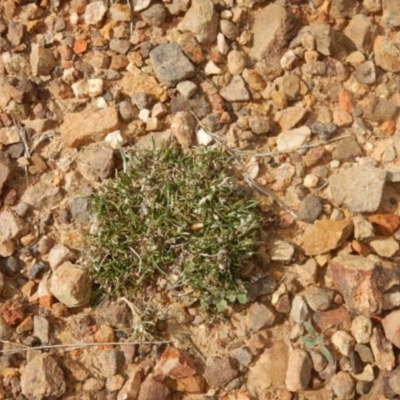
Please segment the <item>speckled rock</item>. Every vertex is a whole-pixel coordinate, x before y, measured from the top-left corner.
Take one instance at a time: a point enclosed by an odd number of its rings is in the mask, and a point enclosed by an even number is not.
[[[65,262],[56,269],[51,277],[50,286],[51,293],[61,302],[69,307],[76,307],[85,304],[88,300],[90,296],[90,280],[88,275],[88,271],[70,262]]]
[[[382,36],[378,36],[374,42],[374,55],[376,64],[383,69],[390,72],[400,72],[400,49],[390,38]]]
[[[150,53],[150,58],[152,62],[155,75],[160,82],[168,86],[174,86],[181,81],[182,81],[195,75],[195,70],[194,66],[185,55],[179,45],[172,43],[164,44],[155,47]]]
[[[237,362],[233,359],[229,357],[214,357],[207,360],[204,375],[204,377],[210,386],[216,388],[221,388],[225,386],[235,378],[238,376],[239,372]]]
[[[47,354],[39,354],[28,362],[21,376],[21,390],[23,394],[29,398],[60,397],[66,392],[66,384],[62,370],[58,365],[55,359],[51,356]]]
[[[105,109],[84,111],[76,113],[67,113],[64,115],[64,119],[59,129],[64,144],[69,147],[75,147],[93,142],[102,140],[107,134],[117,129],[119,122],[117,109],[113,107],[110,107]]]
[[[246,101],[250,100],[250,95],[245,85],[245,83],[242,77],[236,74],[228,85],[221,89],[220,93],[223,98],[228,101],[237,102],[242,101]]]
[[[260,60],[264,58],[268,58],[268,62],[270,62],[277,67],[279,66],[280,57],[284,54],[286,44],[295,36],[297,29],[297,21],[295,16],[279,4],[269,4],[257,13],[253,28],[253,44],[251,50],[251,57],[256,60]]]
[[[381,200],[386,177],[386,173],[384,170],[367,165],[356,165],[346,169],[342,169],[333,175],[329,180],[331,196],[336,204],[345,206],[354,212],[373,212],[377,210]]]
[[[210,44],[216,40],[218,25],[218,20],[212,0],[198,0],[191,3],[191,6],[178,26],[178,29],[185,31],[189,31],[193,33],[201,44]]]

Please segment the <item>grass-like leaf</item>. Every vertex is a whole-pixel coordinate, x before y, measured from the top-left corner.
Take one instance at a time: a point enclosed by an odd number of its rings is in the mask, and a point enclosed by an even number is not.
[[[179,149],[163,147],[159,149],[136,151],[123,155],[127,168],[108,183],[102,191],[93,197],[93,209],[98,221],[92,243],[94,264],[92,270],[93,278],[104,291],[113,296],[124,296],[128,298],[165,289],[156,286],[161,277],[170,290],[191,292],[195,300],[199,300],[204,308],[221,310],[227,306],[226,301],[245,303],[247,299],[245,286],[237,277],[237,271],[254,255],[261,223],[261,213],[257,201],[245,190],[240,190],[237,181],[228,170],[229,158],[223,151],[212,149],[198,149],[190,154],[183,154]]]

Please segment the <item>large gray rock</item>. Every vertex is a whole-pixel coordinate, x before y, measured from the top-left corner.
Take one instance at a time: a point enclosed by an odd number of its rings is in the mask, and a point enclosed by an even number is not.
[[[382,196],[386,175],[384,170],[368,165],[357,165],[346,169],[342,169],[332,176],[329,180],[331,195],[334,202],[340,206],[344,205],[353,212],[373,212],[378,209]]]
[[[258,61],[264,58],[268,58],[269,62],[279,67],[279,61],[284,52],[289,41],[296,35],[297,31],[298,22],[294,16],[279,4],[270,4],[257,13],[253,29],[253,45],[251,49],[251,56],[254,60]]]
[[[195,67],[184,54],[179,45],[172,43],[159,45],[150,52],[150,56],[156,77],[162,83],[168,86],[173,86],[182,81],[195,75]]]
[[[40,354],[28,362],[21,376],[21,390],[23,395],[30,399],[39,399],[51,397],[58,397],[63,395],[66,390],[66,384],[62,370],[58,365],[54,358],[47,354]]]
[[[192,2],[191,6],[178,26],[178,29],[182,31],[189,31],[193,33],[200,44],[210,44],[216,40],[218,28],[218,19],[214,7],[213,0],[197,0]]]

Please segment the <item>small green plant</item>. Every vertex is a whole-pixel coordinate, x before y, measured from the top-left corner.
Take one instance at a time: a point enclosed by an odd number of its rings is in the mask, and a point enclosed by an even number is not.
[[[320,351],[320,352],[325,358],[329,363],[334,363],[335,359],[326,345],[326,336],[322,333],[318,333],[310,321],[304,321],[303,325],[308,335],[303,336],[302,339],[304,346],[310,349],[315,349]]]
[[[247,303],[246,287],[238,277],[237,271],[251,260],[257,245],[261,223],[261,213],[258,203],[247,190],[240,189],[237,181],[229,171],[229,156],[220,149],[197,149],[188,155],[173,147],[163,147],[159,149],[132,151],[123,155],[125,168],[98,193],[93,198],[93,209],[97,219],[92,242],[93,278],[102,290],[115,297],[122,296],[132,299],[139,297],[143,299],[159,291],[168,290],[189,295],[193,301],[199,301],[204,309],[223,311],[232,302]]]

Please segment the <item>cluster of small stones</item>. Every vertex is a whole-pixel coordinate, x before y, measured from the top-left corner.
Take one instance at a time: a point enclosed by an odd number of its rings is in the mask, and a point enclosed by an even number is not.
[[[0,292],[1,300],[0,331],[0,398],[117,399],[162,400],[177,398],[198,400],[305,399],[371,400],[400,397],[400,274],[398,269],[400,232],[399,202],[400,102],[400,2],[396,0],[143,0],[120,1],[3,0],[0,5]],[[210,325],[190,306],[168,305],[168,322],[159,328],[169,343],[113,346],[104,343],[124,342],[132,324],[130,308],[123,302],[105,304],[92,310],[88,305],[91,282],[81,254],[85,247],[84,229],[90,224],[91,215],[88,198],[114,172],[118,148],[143,147],[174,139],[184,148],[213,145],[209,131],[216,133],[246,161],[247,173],[260,185],[273,190],[292,211],[278,209],[275,220],[269,222],[270,238],[257,266],[249,272],[251,305],[231,309],[228,321]],[[79,342],[97,344],[68,351],[56,349],[47,352],[33,347]],[[167,293],[155,293],[155,299],[167,305]]]

